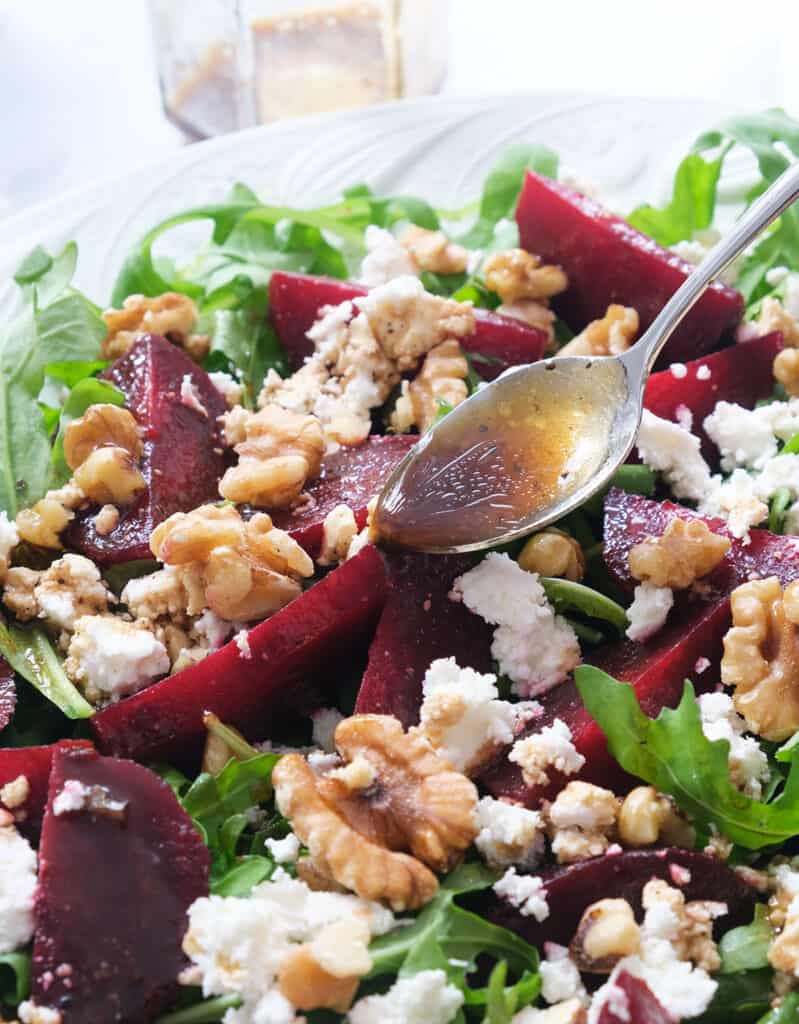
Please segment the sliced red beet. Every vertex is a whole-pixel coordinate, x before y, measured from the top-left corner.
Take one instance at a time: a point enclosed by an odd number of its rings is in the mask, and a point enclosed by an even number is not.
[[[16,706],[17,697],[14,671],[4,659],[0,657],[0,730],[4,729],[12,719]]]
[[[436,658],[455,657],[461,667],[471,667],[480,672],[491,672],[491,652],[492,628],[462,605],[447,598],[455,578],[473,567],[474,561],[468,556],[427,555],[406,551],[390,551],[386,556],[388,575],[388,592],[385,606],[369,651],[369,659],[356,704],[356,712],[394,715],[407,727],[418,722],[424,674]]]
[[[702,451],[708,461],[715,463],[718,458],[717,448],[704,432],[703,425],[704,419],[711,414],[717,402],[726,401],[752,409],[758,401],[772,396],[774,385],[772,367],[774,358],[783,346],[781,332],[774,332],[750,342],[739,344],[708,356],[685,364],[686,374],[677,376],[669,369],[653,374],[647,382],[644,401],[645,407],[659,417],[678,423],[687,410],[691,415],[693,432],[702,439]]]
[[[335,305],[367,294],[367,289],[355,283],[319,276],[277,272],[271,276],[269,293],[271,322],[285,350],[292,368],[297,369],[313,351],[313,344],[305,334],[315,321],[322,306]],[[492,380],[508,367],[533,362],[541,357],[547,344],[546,333],[520,321],[482,309],[475,309],[476,328],[474,334],[461,340],[462,348],[469,353],[484,356],[485,360],[475,359],[475,369],[484,379]]]
[[[723,931],[751,921],[758,892],[719,859],[700,852],[678,848],[654,850],[625,851],[615,855],[606,855],[563,867],[552,867],[541,872],[550,915],[541,923],[531,916],[524,916],[504,898],[492,894],[480,896],[480,909],[489,919],[517,933],[533,945],[541,948],[546,941],[569,945],[584,910],[599,898],[619,898],[627,900],[632,906],[638,919],[642,918],[641,894],[645,884],[652,878],[659,878],[680,889],[688,900],[712,900],[727,903],[728,913],[719,919],[719,930]]]
[[[240,728],[247,736],[260,739],[267,735],[270,724],[290,710],[299,714],[314,706],[309,684],[316,678],[329,691],[335,689],[340,662],[370,633],[385,600],[387,575],[381,554],[371,544],[269,619],[249,630],[246,645],[232,641],[201,662],[97,713],[90,722],[102,750],[140,760],[187,760],[199,755],[204,737],[203,711],[212,711],[226,723]]]
[[[118,527],[101,537],[93,527],[96,508],[79,515],[66,534],[68,546],[79,550],[99,564],[110,564],[152,557],[149,545],[150,535],[156,526],[175,512],[188,511],[206,502],[219,500],[218,483],[224,468],[217,419],[226,409],[224,400],[206,373],[175,345],[158,336],[148,335],[137,341],[127,354],[112,365],[103,375],[125,394],[127,407],[134,416],[143,432],[144,452],[141,468],[148,486],[134,505],[123,512]],[[187,375],[206,415],[181,400],[181,383]]]
[[[600,648],[588,660],[616,678],[631,683],[644,712],[654,718],[663,707],[676,707],[683,690],[684,680],[691,679],[699,693],[718,683],[717,669],[722,653],[722,639],[730,624],[729,601],[722,599],[709,604],[699,601],[686,602],[676,609],[666,627],[644,645],[626,639]],[[482,785],[495,796],[507,798],[537,808],[544,798],[550,798],[572,778],[580,778],[622,793],[638,782],[623,771],[609,752],[604,734],[587,712],[574,682],[568,680],[540,698],[545,713],[529,725],[528,732],[536,731],[558,718],[569,726],[576,749],[587,759],[584,768],[569,779],[552,772],[549,786],[530,786],[525,784],[519,767],[505,759],[481,778]]]
[[[675,254],[665,249],[579,192],[533,173],[528,173],[516,211],[522,246],[548,263],[560,264],[568,276],[569,288],[553,300],[553,306],[573,330],[579,331],[591,321],[603,317],[610,302],[634,307],[639,315],[643,332],[694,268]],[[686,361],[718,349],[721,336],[741,319],[744,306],[742,294],[717,282],[710,286],[672,335],[657,363],[661,368],[676,360]]]
[[[189,816],[182,810],[169,786],[148,769],[131,762],[102,757],[91,751],[55,753],[39,853],[39,880],[35,901],[32,997],[38,1005],[59,1009],[63,1024],[96,1024],[100,1021],[116,1021],[122,1024],[148,1024],[166,1007],[177,991],[177,976],[186,963],[181,947],[191,903],[208,892],[209,852]],[[88,788],[101,787],[95,808],[55,813],[53,803],[68,781]]]
[[[28,747],[0,749],[0,788],[24,775],[28,783],[29,791],[25,801],[12,809],[20,829],[30,840],[38,841],[42,818],[47,798],[48,784],[53,758],[57,749],[70,750],[92,750],[92,745],[87,741],[77,741],[63,740],[56,744]]]
[[[616,1000],[603,1003],[597,1019],[598,1024],[653,1024],[677,1024],[674,1017],[665,1009],[644,981],[626,971],[620,971],[614,980],[614,986],[624,994],[621,1006]]]
[[[604,559],[608,568],[621,587],[631,594],[635,584],[629,571],[628,556],[630,548],[649,537],[661,535],[671,519],[677,516],[686,520],[702,518],[714,532],[730,537],[731,548],[719,566],[701,582],[711,595],[726,596],[734,588],[754,575],[762,577],[777,576],[784,584],[799,577],[799,537],[776,535],[761,529],[750,530],[749,544],[731,536],[723,520],[698,516],[696,512],[670,502],[658,502],[614,489],[608,494],[605,503]]]
[[[275,526],[291,533],[292,537],[314,558],[318,556],[322,541],[323,523],[327,514],[339,504],[346,504],[353,510],[359,529],[366,525],[368,501],[378,494],[393,469],[419,438],[407,435],[371,436],[365,443],[356,447],[344,447],[323,458],[319,477],[305,489],[312,501],[295,511],[278,510],[270,514]]]

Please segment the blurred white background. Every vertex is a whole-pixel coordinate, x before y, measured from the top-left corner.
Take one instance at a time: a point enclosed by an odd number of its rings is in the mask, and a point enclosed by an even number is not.
[[[795,0],[772,0],[757,7],[734,0],[604,0],[580,0],[552,5],[531,0],[452,0],[449,67],[444,93],[459,96],[513,93],[611,93],[617,95],[701,97],[724,101],[745,110],[779,104],[799,114],[799,6]],[[162,116],[153,62],[146,0],[0,0],[0,216],[73,188],[132,169],[184,144],[181,135]]]

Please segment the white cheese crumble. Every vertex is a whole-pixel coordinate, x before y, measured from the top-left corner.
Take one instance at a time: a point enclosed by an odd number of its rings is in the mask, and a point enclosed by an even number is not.
[[[698,701],[704,735],[711,741],[723,739],[729,742],[729,768],[731,781],[752,799],[761,800],[764,785],[770,777],[768,758],[754,737],[744,735],[747,729],[745,720],[735,710],[732,699],[724,692],[701,694]]]
[[[313,744],[326,753],[335,753],[334,735],[337,727],[344,717],[341,712],[334,708],[319,708],[311,714],[313,726],[312,737]]]
[[[391,232],[375,225],[368,225],[364,237],[367,253],[363,260],[357,278],[359,282],[369,288],[382,285],[398,277],[418,274],[418,269],[414,260],[409,252]]]
[[[548,942],[545,946],[545,957],[540,964],[540,971],[542,983],[542,996],[548,1004],[556,1004],[577,997],[583,997],[585,992],[579,971],[575,963],[571,958],[567,947]]]
[[[17,1013],[21,1024],[62,1024],[62,1016],[59,1010],[49,1007],[36,1005],[33,1000],[26,1000],[18,1005]]]
[[[681,428],[690,432],[693,426],[693,413],[685,404],[679,404],[675,410],[676,421]]]
[[[529,697],[546,691],[563,681],[580,660],[580,647],[575,633],[564,619],[555,615],[536,574],[525,571],[505,554],[492,552],[473,569],[455,580],[450,598],[463,601],[468,608],[495,626],[491,652],[499,664],[500,671],[511,679],[514,693],[521,697]]]
[[[367,996],[356,1002],[349,1012],[347,1019],[350,1024],[448,1024],[456,1015],[463,1004],[464,998],[462,992],[448,981],[444,970],[426,970],[407,978],[401,978],[383,995]]]
[[[756,479],[744,470],[736,469],[728,479],[724,480],[719,476],[713,476],[711,483],[711,488],[699,506],[699,510],[703,515],[718,516],[725,518],[730,534],[748,544],[750,528],[759,524],[768,516],[768,505],[758,496]]]
[[[208,419],[208,412],[201,400],[190,374],[185,374],[181,380],[180,393],[180,399],[181,403]]]
[[[90,792],[88,788],[78,780],[70,779],[65,781],[61,789],[56,795],[53,801],[52,809],[55,816],[60,816],[81,811],[86,805]]]
[[[170,670],[170,659],[165,646],[149,630],[136,628],[130,623],[112,616],[84,616],[77,621],[69,648],[66,666],[70,676],[80,684],[93,699],[100,697],[114,701],[141,689]]]
[[[272,879],[255,887],[248,898],[210,896],[197,899],[189,909],[189,926],[183,944],[184,950],[199,971],[204,997],[238,992],[244,1004],[232,1019],[239,1024],[289,1024],[294,1021],[294,1009],[277,989],[277,975],[284,957],[300,944],[313,941],[325,926],[360,914],[368,921],[370,936],[382,935],[394,926],[394,915],[381,905],[344,894],[312,891],[303,882],[290,878],[283,869],[277,868]]]
[[[281,865],[287,863],[294,863],[298,858],[301,844],[297,836],[292,831],[288,835],[281,839],[268,838],[264,842],[265,846],[275,863]]]
[[[700,439],[679,425],[663,419],[644,409],[636,444],[639,455],[643,462],[653,470],[662,473],[675,497],[698,501],[702,499],[709,489],[711,477],[710,470],[700,452]]]
[[[533,916],[538,922],[542,922],[549,917],[550,912],[546,897],[543,880],[539,876],[527,875],[517,875],[515,867],[509,867],[504,874],[493,886],[493,890],[498,896],[503,897],[524,916]]]
[[[478,832],[475,842],[476,849],[491,867],[504,868],[515,865],[530,869],[536,866],[543,854],[544,848],[545,823],[540,812],[530,810],[522,806],[486,796],[480,799],[477,806],[476,821]]]
[[[738,467],[749,469],[761,470],[777,453],[779,440],[786,441],[799,431],[799,399],[792,399],[787,402],[773,402],[750,410],[736,404],[723,401],[718,402],[710,415],[705,418],[703,425],[706,433],[720,450],[722,469],[729,472]]]
[[[570,728],[560,719],[555,719],[552,724],[529,736],[516,742],[508,756],[510,761],[519,764],[522,768],[525,780],[528,785],[547,785],[550,780],[547,769],[552,768],[565,775],[572,775],[579,771],[585,763],[585,757],[577,751],[573,743]]]
[[[710,379],[712,375],[711,369],[706,365],[702,365],[697,368],[696,376],[697,380],[705,381]]]
[[[37,881],[37,857],[29,842],[19,834],[13,824],[0,828],[0,953],[9,953],[27,944],[33,936],[34,926],[33,912],[34,892]]]
[[[231,408],[241,403],[243,395],[243,386],[234,377],[227,373],[220,371],[209,372],[209,378],[214,386],[220,393],[225,400],[226,404]]]
[[[681,241],[671,246],[671,251],[693,266],[701,264],[708,254],[720,239],[722,235],[715,229],[710,228],[696,231],[691,239]],[[739,276],[742,264],[748,253],[744,252],[734,259],[730,265],[719,275],[719,280],[730,287],[734,286]]]
[[[495,675],[481,674],[470,668],[461,668],[453,657],[433,661],[425,674],[423,682],[423,701],[420,711],[420,726],[434,747],[459,771],[468,773],[479,765],[499,747],[513,742],[516,713],[513,705],[499,699]]]
[[[234,640],[242,658],[246,660],[251,660],[253,656],[249,640],[249,631],[246,629],[241,629],[235,635]]]
[[[192,625],[192,631],[210,650],[214,650],[222,646],[230,635],[233,624],[221,618],[210,609],[205,609]]]
[[[650,638],[662,628],[674,603],[673,591],[666,587],[658,587],[648,582],[635,586],[633,602],[627,610],[629,625],[626,631],[626,636],[633,641],[642,642]]]
[[[670,365],[670,370],[673,376],[677,379],[683,379],[687,376],[688,370],[686,364],[678,362],[676,362]]]
[[[7,566],[9,561],[11,552],[19,543],[19,535],[15,523],[8,518],[7,512],[4,510],[0,512],[0,566]]]

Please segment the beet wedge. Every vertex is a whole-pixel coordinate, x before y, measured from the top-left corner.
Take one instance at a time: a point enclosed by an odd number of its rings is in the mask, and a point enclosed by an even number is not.
[[[104,377],[124,393],[127,407],[137,420],[144,438],[144,455],[140,466],[148,486],[134,505],[123,511],[118,527],[101,537],[94,528],[95,508],[79,516],[66,533],[67,545],[80,551],[99,564],[111,564],[152,557],[149,545],[150,535],[156,526],[175,512],[188,511],[206,502],[219,500],[218,486],[224,467],[217,419],[226,409],[224,400],[206,373],[176,346],[159,336],[147,335],[136,342],[129,352],[106,371]],[[194,395],[206,414],[181,399],[181,384],[188,376]]]
[[[697,692],[703,692],[716,684],[722,651],[722,639],[730,624],[729,601],[724,598],[711,602],[693,601],[674,611],[667,626],[647,643],[639,644],[625,639],[602,647],[591,656],[590,662],[616,678],[627,681],[634,687],[639,703],[647,715],[654,718],[663,707],[676,707],[681,696],[685,679],[692,679]],[[637,780],[623,772],[608,750],[605,736],[586,710],[573,680],[568,680],[540,698],[545,714],[534,721],[527,731],[536,731],[559,718],[570,727],[575,747],[587,760],[581,772],[567,778],[551,771],[549,786],[526,786],[518,766],[505,759],[485,774],[480,781],[493,796],[507,798],[533,808],[539,807],[543,799],[550,798],[571,779],[580,778],[623,793],[637,784]]]
[[[324,305],[334,305],[367,294],[367,289],[357,284],[331,278],[277,271],[271,276],[269,292],[271,322],[285,350],[292,369],[297,369],[313,351],[313,343],[305,336]],[[474,334],[461,340],[461,347],[474,358],[475,369],[485,379],[492,380],[510,366],[535,362],[543,353],[548,340],[546,333],[517,320],[482,309],[475,309],[476,328]]]
[[[568,276],[569,288],[553,300],[553,307],[575,332],[603,315],[611,302],[636,308],[644,331],[693,269],[686,261],[651,240],[589,198],[563,185],[528,171],[516,212],[522,246],[548,263],[560,264]],[[718,348],[721,337],[741,319],[744,306],[743,297],[735,290],[717,283],[710,286],[672,335],[658,361],[658,367],[704,355]]]
[[[92,750],[92,744],[87,741],[62,740],[55,744],[38,746],[0,749],[0,787],[23,776],[28,782],[28,794],[24,802],[12,809],[19,828],[27,837],[35,842],[38,840],[47,797],[48,787],[53,758],[57,750]]]
[[[191,902],[207,893],[210,855],[193,823],[179,805],[170,787],[144,766],[101,756],[90,750],[55,753],[39,852],[39,879],[36,896],[32,984],[32,996],[37,1005],[59,1009],[63,1024],[97,1024],[101,1021],[140,1024],[151,1022],[176,994],[178,973],[186,965],[181,946]],[[57,813],[53,805],[67,783],[86,788],[92,795],[92,807]]]
[[[683,891],[687,900],[708,899],[726,903],[729,911],[720,920],[722,931],[751,922],[757,891],[720,860],[703,853],[679,848],[662,848],[609,854],[564,867],[547,868],[541,874],[550,914],[542,923],[531,916],[524,916],[504,898],[482,896],[475,898],[482,912],[493,922],[513,931],[540,949],[545,941],[569,945],[584,910],[599,898],[620,898],[629,901],[640,921],[643,915],[641,897],[644,885],[652,878],[659,878]]]
[[[311,501],[295,510],[277,510],[270,514],[274,525],[286,531],[314,558],[318,557],[322,542],[324,518],[333,508],[342,503],[348,505],[354,513],[359,530],[366,525],[368,501],[379,493],[395,466],[418,440],[417,436],[401,435],[371,436],[365,443],[356,447],[343,447],[323,458],[319,476],[305,489]]]
[[[14,669],[0,656],[0,730],[4,729],[9,723],[13,717],[16,706],[17,696]]]
[[[776,576],[785,584],[799,577],[799,538],[779,535],[760,529],[750,529],[750,541],[747,545],[740,539],[731,536],[723,520],[699,516],[696,512],[668,501],[658,502],[614,489],[610,491],[605,501],[604,560],[613,577],[627,593],[632,594],[635,584],[629,571],[628,558],[630,548],[649,537],[661,535],[674,515],[686,519],[702,518],[713,532],[728,536],[731,542],[730,550],[717,568],[702,580],[707,599],[726,596],[738,585],[750,578]]]
[[[101,750],[139,760],[197,761],[204,739],[203,711],[212,711],[226,723],[240,728],[248,737],[259,739],[267,735],[271,723],[290,712],[300,714],[315,706],[316,694],[310,684],[316,680],[329,690],[335,690],[340,660],[352,654],[352,649],[369,637],[385,600],[386,574],[383,558],[371,544],[266,621],[248,630],[246,640],[232,641],[197,664],[95,714],[90,723]]]
[[[691,414],[692,432],[702,439],[702,454],[714,466],[718,461],[718,450],[703,430],[704,419],[712,413],[717,402],[726,401],[752,409],[759,400],[771,397],[774,387],[772,367],[775,357],[782,347],[782,336],[780,332],[774,332],[760,338],[725,349],[706,357],[688,362],[685,366],[685,375],[667,369],[651,375],[646,386],[644,404],[655,415],[674,422],[680,422],[687,412]]]
[[[394,715],[406,728],[418,722],[424,674],[436,658],[455,657],[459,665],[483,672],[491,671],[492,628],[460,603],[449,600],[448,596],[455,578],[473,567],[474,561],[468,556],[427,555],[411,552],[387,552],[386,559],[388,578],[388,591],[385,606],[369,651],[369,659],[356,704],[356,712]]]

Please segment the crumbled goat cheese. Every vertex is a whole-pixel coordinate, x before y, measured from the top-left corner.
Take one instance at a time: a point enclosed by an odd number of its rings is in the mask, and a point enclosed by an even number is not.
[[[197,412],[207,419],[208,412],[202,402],[193,382],[190,374],[185,374],[182,379],[180,389],[180,400],[183,405]]]
[[[573,998],[542,1009],[531,1007],[527,1007],[512,1017],[511,1024],[582,1024],[585,1020],[585,1005],[582,999]]]
[[[66,780],[53,801],[53,812],[55,816],[60,816],[81,811],[85,807],[90,791],[84,784],[77,780]]]
[[[540,813],[521,806],[487,796],[480,799],[477,806],[476,823],[479,830],[475,843],[478,851],[491,867],[500,868],[518,865],[528,869],[535,867],[543,855],[545,824]]]
[[[270,880],[255,887],[247,899],[213,896],[198,898],[189,909],[189,926],[183,944],[184,950],[201,974],[203,995],[207,996],[239,993],[244,1005],[233,1019],[239,1024],[288,1024],[294,1020],[294,1011],[275,984],[283,958],[301,943],[312,941],[324,926],[360,914],[367,917],[371,936],[383,935],[395,925],[392,913],[380,905],[350,895],[312,891],[303,882],[293,879],[279,867]]]
[[[529,697],[546,691],[564,680],[568,674],[580,661],[580,649],[576,635],[566,621],[554,613],[536,574],[527,572],[505,554],[492,552],[473,569],[456,579],[450,597],[462,601],[472,611],[496,627],[491,648],[492,654],[499,664],[500,671],[512,680],[514,693],[522,697]]]
[[[688,372],[687,367],[684,363],[676,362],[670,365],[670,370],[673,376],[677,379],[684,379],[687,375]]]
[[[671,251],[694,267],[700,265],[722,236],[716,229],[709,228],[695,232],[692,240],[683,240],[671,246]],[[746,253],[741,253],[719,276],[719,280],[730,287],[734,286],[739,276]]]
[[[504,874],[493,886],[493,890],[498,896],[506,898],[511,905],[518,909],[522,916],[533,916],[539,923],[548,918],[550,912],[546,897],[543,880],[538,876],[528,875],[517,875],[515,867],[509,867]]]
[[[345,504],[338,504],[325,517],[322,527],[322,540],[320,553],[316,560],[319,565],[332,565],[346,559],[353,541],[359,531],[354,513],[350,507]]]
[[[222,646],[228,638],[233,628],[231,623],[221,618],[210,609],[205,609],[201,615],[197,618],[192,627],[192,631],[210,650],[214,650]]]
[[[768,758],[754,737],[744,735],[747,729],[746,722],[735,710],[732,699],[723,692],[702,694],[698,699],[704,735],[711,741],[723,739],[729,742],[729,768],[731,780],[751,798],[757,800],[762,798],[763,784],[770,778]]]
[[[783,306],[786,312],[795,320],[799,321],[799,273],[792,272],[786,277],[783,302]]]
[[[462,992],[448,981],[444,970],[426,970],[407,978],[398,979],[385,995],[368,996],[359,1000],[350,1010],[347,1019],[350,1024],[448,1024],[456,1015],[463,1004],[464,998]]]
[[[675,497],[699,501],[706,493],[710,484],[710,470],[700,451],[700,439],[677,424],[660,418],[645,409],[636,442],[639,455],[644,463],[654,471],[662,473]]]
[[[0,512],[0,565],[7,565],[9,561],[11,552],[19,544],[19,535],[15,523],[8,518],[7,512],[4,510]]]
[[[750,528],[759,524],[768,516],[768,505],[758,496],[756,479],[744,470],[736,469],[728,479],[724,481],[719,475],[712,478],[710,490],[699,505],[699,512],[705,515],[725,518],[730,534],[748,544]]]
[[[344,717],[336,708],[321,708],[312,713],[313,730],[312,735],[312,743],[326,753],[335,753],[334,735],[337,727]]]
[[[698,380],[705,381],[710,379],[712,375],[711,369],[707,365],[703,365],[697,368],[696,377]]]
[[[384,284],[395,278],[407,275],[417,275],[418,269],[414,260],[409,252],[391,232],[374,225],[368,225],[364,237],[367,253],[362,262],[357,278],[359,282],[370,288]]]
[[[26,1000],[18,1005],[17,1013],[21,1024],[62,1024],[62,1014],[56,1009],[44,1006],[37,1006],[33,1000]]]
[[[658,587],[650,583],[646,582],[635,586],[633,602],[627,611],[629,622],[626,634],[629,639],[641,642],[647,640],[662,628],[674,603],[673,591],[666,587]]]
[[[246,629],[241,629],[235,635],[234,640],[242,658],[249,661],[253,656],[249,640],[249,631]]]
[[[509,760],[521,766],[528,785],[547,785],[550,780],[547,769],[552,768],[565,775],[572,775],[581,769],[585,763],[585,757],[576,750],[569,727],[561,719],[555,719],[552,724],[533,734],[516,742],[509,755]]]
[[[588,1015],[588,1024],[598,1024],[602,1010],[613,996],[619,974],[624,971],[644,981],[665,1010],[677,1021],[689,1019],[700,1016],[704,1013],[714,996],[718,985],[702,968],[692,966],[689,962],[673,959],[651,964],[637,956],[629,956],[619,961],[607,982],[594,995]]]
[[[130,623],[111,616],[82,616],[75,625],[75,632],[70,643],[65,668],[72,679],[83,687],[89,699],[107,699],[114,701],[141,689],[170,670],[170,659],[165,646],[149,630],[137,628]]]
[[[786,441],[799,430],[799,399],[792,399],[787,402],[775,402],[749,410],[737,404],[724,401],[718,402],[710,415],[705,418],[703,425],[706,433],[720,450],[722,469],[729,472],[738,467],[749,469],[761,470],[777,453],[779,440]]]
[[[766,273],[765,277],[767,283],[773,288],[777,287],[785,281],[790,272],[788,268],[784,266],[780,266],[769,269]]]
[[[567,947],[547,942],[545,946],[545,957],[540,964],[540,971],[542,983],[542,995],[547,1003],[554,1004],[577,997],[582,997],[585,993],[579,971],[575,963],[571,958]]]
[[[491,674],[482,675],[470,668],[460,668],[454,657],[434,660],[426,672],[423,682],[423,701],[420,711],[420,726],[432,744],[458,771],[468,773],[479,765],[499,747],[513,742],[516,713],[512,704],[499,699],[495,676]]]
[[[301,844],[297,836],[291,831],[287,836],[281,839],[275,839],[271,838],[264,841],[265,846],[277,864],[294,863],[298,858]]]
[[[37,857],[29,842],[19,834],[13,824],[0,828],[0,953],[9,953],[27,944],[32,937],[34,928],[33,911],[33,899],[37,881]]]
[[[693,413],[685,404],[679,404],[675,410],[676,421],[682,429],[691,432],[693,425]]]
[[[227,405],[231,408],[241,403],[243,395],[243,386],[234,377],[227,373],[220,371],[209,372],[210,379],[215,388],[218,390],[225,400]]]
[[[82,616],[104,612],[108,608],[109,593],[98,568],[89,558],[75,554],[67,554],[53,562],[41,577],[34,590],[35,599],[39,610],[38,615],[49,626],[57,630],[72,631],[76,628],[76,622]]]

